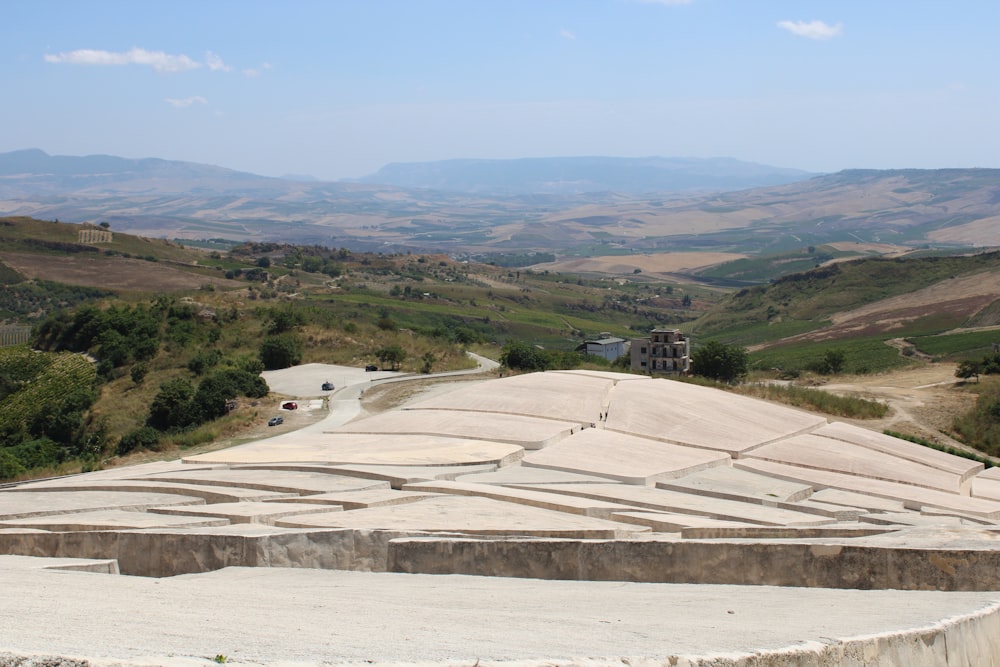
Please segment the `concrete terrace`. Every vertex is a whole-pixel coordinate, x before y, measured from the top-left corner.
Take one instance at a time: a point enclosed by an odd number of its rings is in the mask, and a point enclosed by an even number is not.
[[[359,410],[346,405],[371,376],[312,364],[296,380],[295,369],[281,371],[276,383],[284,396],[317,401],[319,379],[336,378],[330,417],[319,425],[230,449],[164,462],[0,489],[0,583],[11,592],[65,586],[67,599],[98,584],[111,600],[149,610],[151,624],[188,626],[150,600],[158,580],[183,598],[187,583],[229,606],[233,586],[252,581],[272,615],[301,615],[304,627],[326,618],[342,643],[312,638],[293,648],[274,638],[213,649],[246,663],[350,663],[355,662],[480,664],[617,664],[636,659],[683,664],[1000,664],[1000,474],[970,461],[813,414],[700,386],[631,375],[574,371],[540,373],[465,384],[380,415],[354,419]],[[170,663],[169,654],[212,659],[194,628],[176,646],[150,639],[150,649],[93,643],[64,626],[50,644],[29,628],[33,614],[58,613],[43,594],[21,615],[19,599],[0,595],[0,649],[18,657],[52,649],[101,662],[142,659],[146,665]],[[637,619],[613,586],[626,587],[635,601],[652,594],[676,601],[671,624],[715,613],[721,595],[727,612],[683,639],[669,624]],[[519,628],[532,614],[553,640],[519,638],[465,643],[454,638],[492,614]],[[333,616],[317,595],[331,587],[360,607],[373,607],[370,623]],[[461,623],[423,635],[411,623],[441,604],[464,610]],[[606,608],[616,635],[583,626]],[[516,608],[528,579],[535,582],[529,609]],[[389,602],[382,594],[395,586],[414,597]],[[295,602],[279,590],[287,584],[301,591]]]

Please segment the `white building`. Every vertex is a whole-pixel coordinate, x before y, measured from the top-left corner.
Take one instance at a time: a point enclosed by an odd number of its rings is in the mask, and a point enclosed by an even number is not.
[[[613,361],[626,354],[628,344],[626,340],[621,338],[613,337],[607,334],[602,334],[599,338],[586,341],[575,349],[581,351],[589,355],[599,356],[609,361]]]

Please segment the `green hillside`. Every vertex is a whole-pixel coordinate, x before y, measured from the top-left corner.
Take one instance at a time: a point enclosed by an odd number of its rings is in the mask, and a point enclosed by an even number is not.
[[[81,243],[80,226],[20,218],[0,219],[0,311],[4,325],[32,325],[31,350],[7,348],[10,358],[41,360],[55,366],[70,359],[90,373],[89,379],[75,381],[72,405],[49,400],[60,393],[60,384],[39,370],[29,377],[9,370],[18,364],[0,365],[0,427],[3,431],[0,478],[51,473],[93,466],[137,450],[185,447],[226,437],[266,419],[256,400],[263,390],[249,379],[264,369],[311,362],[364,366],[391,357],[403,372],[433,372],[469,367],[466,348],[497,357],[507,341],[546,348],[559,365],[597,364],[571,352],[587,337],[606,332],[627,337],[692,319],[718,299],[716,292],[672,286],[643,275],[628,281],[562,275],[459,261],[443,255],[357,253],[343,249],[274,243],[208,244],[212,251],[115,232],[111,241]],[[25,408],[26,401],[44,412],[46,419]]]
[[[877,372],[912,363],[898,349],[885,344],[888,339],[903,338],[914,346],[914,352],[942,359],[956,359],[983,352],[997,336],[994,332],[967,332],[954,330],[992,323],[1000,306],[1000,252],[973,255],[916,257],[893,259],[869,258],[839,262],[778,278],[769,284],[745,288],[726,296],[716,307],[689,326],[699,340],[715,339],[752,348],[754,367],[800,370],[822,368],[822,360],[829,351],[844,352],[847,361],[843,371],[857,373]],[[974,299],[947,289],[948,283],[979,274],[975,281],[997,286],[993,296],[987,290]],[[888,301],[880,308],[881,301],[934,287],[941,296],[917,306],[907,306],[906,301]],[[839,325],[830,320],[837,313]]]
[[[714,310],[698,319],[696,329],[703,335],[715,336],[748,345],[774,341],[784,336],[820,328],[826,325],[830,315],[850,310],[891,297],[907,294],[955,277],[986,271],[1000,271],[1000,251],[969,256],[942,256],[890,259],[868,258],[841,262],[778,278],[769,284],[742,289],[725,298]]]

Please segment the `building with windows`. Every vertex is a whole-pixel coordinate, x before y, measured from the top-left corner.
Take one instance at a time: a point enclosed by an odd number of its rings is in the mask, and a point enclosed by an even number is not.
[[[602,333],[597,339],[587,340],[576,348],[576,351],[583,352],[589,355],[599,356],[609,361],[613,361],[626,354],[628,343],[625,339],[610,336],[610,334]]]
[[[633,371],[639,371],[651,374],[683,374],[690,371],[690,339],[678,329],[657,328],[652,330],[649,337],[635,339],[631,340],[630,367]]]

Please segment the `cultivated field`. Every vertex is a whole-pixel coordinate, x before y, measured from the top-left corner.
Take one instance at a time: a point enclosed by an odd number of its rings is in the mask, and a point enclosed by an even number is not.
[[[747,257],[742,254],[718,252],[681,252],[677,253],[658,253],[622,256],[608,256],[568,259],[533,266],[533,270],[547,270],[564,273],[582,273],[633,274],[637,268],[644,273],[665,273],[688,272]]]
[[[157,292],[197,289],[206,284],[217,286],[240,287],[240,283],[210,274],[201,275],[189,269],[182,269],[162,263],[130,258],[77,255],[67,256],[21,253],[0,253],[0,260],[30,279],[41,279],[72,285],[116,289]]]

